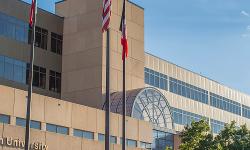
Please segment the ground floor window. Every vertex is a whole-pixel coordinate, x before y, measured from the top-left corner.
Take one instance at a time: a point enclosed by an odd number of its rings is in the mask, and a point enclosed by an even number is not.
[[[153,139],[152,150],[165,150],[167,146],[168,147],[169,147],[173,149],[174,143],[174,135],[171,133],[166,132],[157,130],[153,130]]]

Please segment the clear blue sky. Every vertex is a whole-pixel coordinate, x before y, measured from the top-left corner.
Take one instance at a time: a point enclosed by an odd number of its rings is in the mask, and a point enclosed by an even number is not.
[[[130,0],[145,8],[145,47],[146,51],[193,71],[201,74],[228,86],[246,93],[250,94],[250,0]],[[39,7],[53,12],[55,8],[53,4],[55,0],[39,0]],[[25,0],[29,2],[31,0]]]

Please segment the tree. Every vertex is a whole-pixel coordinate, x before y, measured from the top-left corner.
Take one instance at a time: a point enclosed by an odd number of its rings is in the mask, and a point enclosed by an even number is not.
[[[165,150],[171,150],[173,149],[167,146]]]
[[[216,136],[211,134],[208,122],[204,120],[202,120],[198,122],[193,122],[192,121],[191,126],[186,126],[184,130],[180,135],[182,143],[179,148],[182,150],[250,150],[250,130],[248,130],[246,125],[243,125],[239,127],[236,126],[236,122],[232,121],[230,124],[226,124],[224,129]]]
[[[193,122],[192,121],[191,126],[185,126],[185,127],[184,131],[180,135],[182,143],[179,148],[182,150],[211,150],[211,148],[213,145],[213,137],[211,133],[210,132],[210,128],[208,122],[203,119],[204,120],[202,120],[198,122]]]
[[[247,128],[246,125],[242,125],[241,127],[237,128],[236,126],[236,122],[234,121],[232,121],[231,124],[226,124],[224,130],[221,131],[218,136],[215,137],[215,141],[224,149],[222,150],[243,150],[250,149],[250,132]]]

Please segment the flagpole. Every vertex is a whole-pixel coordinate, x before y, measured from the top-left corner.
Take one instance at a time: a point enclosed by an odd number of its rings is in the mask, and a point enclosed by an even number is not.
[[[33,76],[33,72],[34,58],[35,40],[35,36],[36,18],[37,6],[37,2],[38,1],[34,0],[34,7],[33,22],[32,26],[31,43],[30,60],[29,70],[28,89],[27,105],[26,118],[25,138],[25,150],[29,150],[30,140],[30,126],[31,110],[32,92]]]
[[[122,137],[123,135],[122,142],[122,150],[126,150],[126,55],[127,55],[125,50],[123,46],[123,107],[122,112],[123,110],[122,119]],[[123,13],[122,17],[124,17],[123,20],[123,25],[126,23],[124,23],[126,20],[125,21],[126,17],[126,4],[125,0],[123,0]],[[126,32],[127,31],[122,31],[125,32],[125,33],[122,34],[126,34]],[[125,30],[124,28],[123,30]]]
[[[126,59],[125,52],[123,52],[123,107],[122,111],[123,109],[122,122],[122,137],[123,135],[122,142],[122,150],[126,150]]]
[[[106,118],[105,125],[105,150],[110,150],[110,52],[109,47],[110,30],[108,27],[107,32],[107,39],[106,43],[107,41],[106,52],[106,106],[105,104],[106,108],[105,117]]]

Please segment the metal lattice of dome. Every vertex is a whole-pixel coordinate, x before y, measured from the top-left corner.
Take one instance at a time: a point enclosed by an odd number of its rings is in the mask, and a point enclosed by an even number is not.
[[[126,115],[134,118],[151,122],[154,126],[164,128],[170,129],[174,129],[172,113],[171,112],[171,108],[166,98],[165,97],[158,89],[150,87],[138,89],[131,90],[126,92]],[[111,107],[110,105],[111,112],[122,114],[122,92],[117,92],[112,94],[111,95]]]

